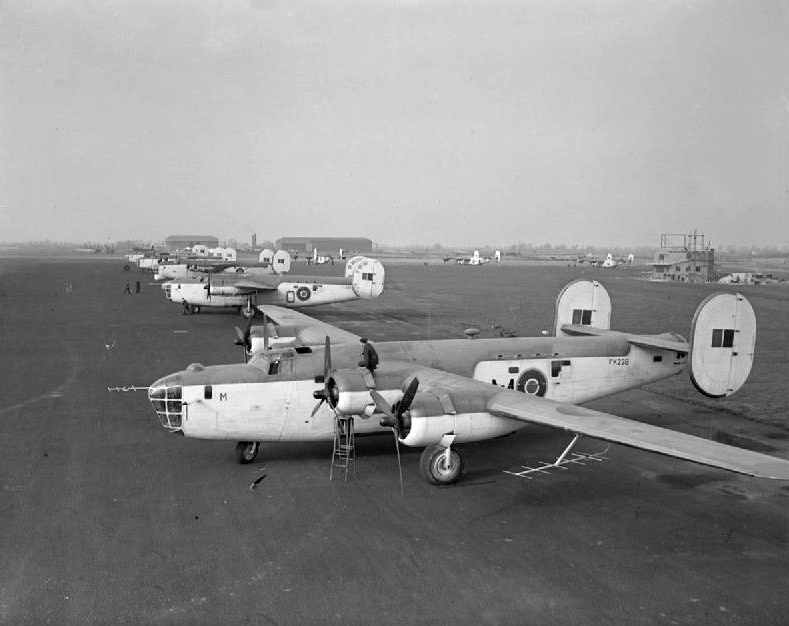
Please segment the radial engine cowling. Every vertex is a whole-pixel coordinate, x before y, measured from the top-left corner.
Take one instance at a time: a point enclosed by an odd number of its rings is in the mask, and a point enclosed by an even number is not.
[[[365,412],[366,407],[373,403],[369,390],[361,370],[341,370],[333,373],[327,384],[329,391],[329,402],[338,413],[345,415],[360,415]]]

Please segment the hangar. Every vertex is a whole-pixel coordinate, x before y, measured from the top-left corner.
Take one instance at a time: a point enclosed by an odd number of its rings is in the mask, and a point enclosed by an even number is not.
[[[178,249],[182,249],[188,246],[190,247],[196,244],[203,245],[209,248],[217,248],[219,243],[218,237],[201,235],[202,236],[188,235],[171,235],[166,238],[164,243],[165,247],[168,251],[174,251]]]
[[[300,252],[311,252],[315,249],[322,253],[335,254],[341,249],[345,252],[352,253],[357,253],[372,252],[372,240],[367,238],[355,237],[284,237],[276,240],[276,248],[284,250]]]

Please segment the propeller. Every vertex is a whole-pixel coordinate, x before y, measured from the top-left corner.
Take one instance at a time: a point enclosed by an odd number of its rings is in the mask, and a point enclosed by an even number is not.
[[[315,415],[324,401],[328,401],[330,396],[329,382],[331,370],[331,346],[328,334],[325,339],[324,364],[324,368],[323,379],[324,387],[321,389],[313,392],[313,397],[319,401],[312,410],[311,417]]]
[[[252,318],[249,318],[243,331],[237,326],[234,327],[236,336],[235,345],[239,345],[244,347],[244,358],[246,363],[248,359],[248,352],[251,348],[251,340],[250,335],[252,323]]]
[[[381,426],[390,427],[397,431],[398,435],[406,426],[404,418],[404,414],[408,411],[417,391],[419,384],[418,378],[414,377],[405,391],[401,399],[392,408],[388,405],[384,397],[375,389],[370,389],[370,394],[378,410],[385,415],[379,422]]]
[[[405,426],[404,414],[408,411],[417,391],[419,384],[418,378],[414,377],[401,398],[392,408],[388,405],[384,397],[375,389],[370,389],[370,394],[378,410],[386,416],[379,421],[381,426],[390,427],[394,436],[397,455],[401,494],[404,496],[401,460],[399,445],[400,434]]]

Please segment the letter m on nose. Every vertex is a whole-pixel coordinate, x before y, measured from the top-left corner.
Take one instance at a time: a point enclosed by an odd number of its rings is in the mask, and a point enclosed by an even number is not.
[[[219,400],[222,401],[223,401],[227,400],[227,394],[225,393],[220,393],[219,396]]]

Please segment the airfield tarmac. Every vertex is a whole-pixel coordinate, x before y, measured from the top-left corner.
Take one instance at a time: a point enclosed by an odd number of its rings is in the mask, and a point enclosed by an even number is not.
[[[565,433],[531,427],[505,439],[464,446],[468,470],[459,484],[444,488],[429,486],[418,475],[419,450],[403,451],[404,497],[400,496],[394,445],[389,438],[358,439],[356,471],[348,482],[328,480],[331,449],[323,444],[263,445],[256,464],[236,465],[231,442],[205,442],[167,434],[160,426],[144,393],[108,393],[107,386],[145,385],[192,362],[218,364],[242,359],[231,329],[242,320],[229,311],[184,317],[146,274],[122,271],[123,260],[0,257],[0,358],[4,387],[0,405],[0,624],[754,624],[786,624],[789,604],[789,487],[618,446],[608,449],[609,460],[526,481],[501,471],[554,458],[569,441]],[[695,306],[716,286],[648,283],[623,270],[573,269],[561,264],[461,266],[387,263],[387,287],[379,300],[310,309],[305,312],[376,340],[457,337],[470,325],[489,337],[505,329],[531,335],[552,327],[554,299],[563,284],[580,276],[601,279],[613,297],[613,327],[634,332],[688,331]],[[726,402],[705,399],[694,392],[686,375],[592,403],[591,407],[789,458],[787,409],[789,287],[740,287],[756,309],[759,330],[753,374],[739,394]],[[142,293],[122,296],[126,279],[142,281]],[[299,273],[339,274],[341,267],[298,268]],[[603,442],[585,440],[585,451],[605,450]]]

